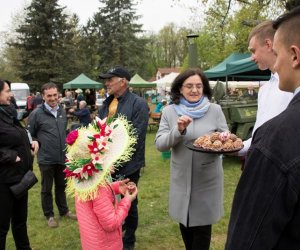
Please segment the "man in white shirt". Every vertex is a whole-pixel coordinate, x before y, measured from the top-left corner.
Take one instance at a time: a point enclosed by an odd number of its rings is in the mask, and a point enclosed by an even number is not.
[[[278,75],[274,70],[274,65],[276,58],[272,50],[273,42],[275,31],[272,26],[272,21],[264,21],[255,27],[250,33],[248,38],[249,44],[249,49],[252,54],[251,58],[257,65],[260,70],[264,70],[268,69],[272,72],[270,80],[261,86],[258,93],[258,105],[256,121],[253,129],[252,136],[253,136],[255,131],[263,124],[267,121],[276,116],[285,110],[293,96],[293,94],[288,92],[281,91],[279,88],[279,79]],[[244,141],[244,148],[240,151],[238,153],[239,156],[245,156],[251,144],[252,138]]]

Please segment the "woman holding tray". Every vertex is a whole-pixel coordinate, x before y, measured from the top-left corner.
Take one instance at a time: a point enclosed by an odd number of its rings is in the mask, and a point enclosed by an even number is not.
[[[178,75],[174,81],[171,88],[171,97],[173,104],[168,106],[163,110],[160,125],[155,140],[156,146],[159,151],[167,151],[171,149],[171,175],[169,201],[169,213],[172,218],[179,223],[181,233],[186,249],[190,250],[199,249],[208,250],[210,245],[211,237],[212,224],[217,222],[223,215],[223,179],[222,158],[220,154],[211,154],[191,151],[184,144],[201,136],[206,134],[210,134],[216,131],[227,131],[228,129],[225,118],[220,106],[210,102],[212,94],[207,77],[204,74],[200,69],[189,69]]]

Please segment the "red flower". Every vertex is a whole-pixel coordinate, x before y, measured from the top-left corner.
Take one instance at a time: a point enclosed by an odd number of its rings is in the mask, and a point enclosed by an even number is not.
[[[106,130],[107,124],[105,123],[101,124],[99,120],[97,124],[98,126],[100,131],[99,135],[100,133],[100,136],[108,136],[110,135],[112,131],[111,131],[109,128],[107,132]]]
[[[72,131],[67,135],[66,142],[68,145],[72,145],[76,140],[78,137],[78,130],[74,130]]]
[[[86,171],[89,176],[93,176],[93,172],[99,172],[99,170],[97,170],[91,162],[89,163],[84,165],[82,169],[83,174],[84,173],[85,173]]]
[[[77,178],[80,178],[80,174],[74,173],[72,172],[74,171],[72,171],[67,168],[65,168],[63,172],[65,173],[67,179],[69,177],[73,177],[73,176]]]
[[[98,152],[99,152],[98,145],[96,141],[92,141],[94,142],[90,145],[88,145],[88,146],[90,153],[94,154]]]

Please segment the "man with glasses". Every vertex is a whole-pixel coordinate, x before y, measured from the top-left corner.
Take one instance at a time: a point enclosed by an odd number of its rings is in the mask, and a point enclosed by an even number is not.
[[[137,185],[140,177],[140,170],[145,164],[145,140],[147,127],[149,116],[149,108],[147,103],[144,99],[129,91],[129,82],[131,78],[129,73],[124,67],[114,67],[104,74],[100,74],[100,78],[104,79],[106,88],[109,95],[103,103],[103,105],[99,110],[99,117],[102,119],[106,117],[111,118],[117,117],[120,114],[126,117],[132,124],[136,131],[138,138],[137,144],[135,146],[136,150],[131,159],[131,160],[125,163],[115,172],[113,176],[115,179],[128,178]],[[138,200],[137,199],[132,202],[128,217],[127,217],[123,226],[123,231],[125,231],[123,238],[124,249],[134,249],[134,245],[136,240],[135,234],[138,224],[138,213],[137,204]]]

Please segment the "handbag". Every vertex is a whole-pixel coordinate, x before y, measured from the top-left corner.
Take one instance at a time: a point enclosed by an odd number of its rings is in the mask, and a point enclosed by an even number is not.
[[[9,187],[14,196],[18,199],[22,197],[22,196],[26,194],[26,192],[38,182],[38,180],[33,171],[29,170],[28,170],[26,174],[25,174],[20,182]]]

